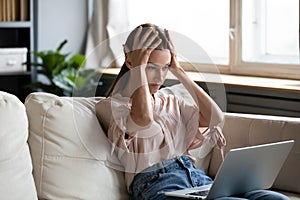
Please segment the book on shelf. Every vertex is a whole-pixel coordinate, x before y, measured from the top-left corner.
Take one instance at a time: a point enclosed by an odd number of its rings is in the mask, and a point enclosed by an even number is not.
[[[24,21],[28,20],[29,16],[28,18],[29,8],[29,3],[28,1],[30,0],[19,0],[20,2],[20,21]]]
[[[6,5],[7,0],[1,0],[1,9],[2,21],[6,21],[6,15],[7,17],[6,13],[6,8],[7,10]]]
[[[4,20],[1,19],[3,19],[2,14],[3,14],[2,7],[3,7],[2,0],[0,0],[0,22]]]
[[[7,14],[6,19],[8,21],[13,21],[11,19],[12,11],[11,13],[12,9],[11,4],[12,0],[6,0],[6,8],[7,6],[6,12],[6,16]]]
[[[20,6],[19,2],[20,4],[19,0],[11,0],[12,2],[12,21],[16,21],[20,19],[20,12],[19,14],[20,10]]]
[[[0,0],[0,21],[25,21],[29,20],[29,0]]]

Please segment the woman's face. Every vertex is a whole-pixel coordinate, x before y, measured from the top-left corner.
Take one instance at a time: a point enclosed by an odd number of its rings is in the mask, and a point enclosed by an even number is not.
[[[171,55],[169,50],[153,50],[149,58],[148,63],[146,69],[146,74],[147,76],[150,93],[153,94],[157,92],[162,84],[163,84],[167,74],[170,62],[171,62]]]

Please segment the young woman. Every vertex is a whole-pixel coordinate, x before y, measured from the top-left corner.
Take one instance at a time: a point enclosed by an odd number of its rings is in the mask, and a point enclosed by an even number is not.
[[[221,131],[224,116],[222,112],[210,96],[188,77],[176,58],[174,48],[168,31],[151,24],[144,24],[134,29],[129,35],[124,45],[125,61],[106,99],[99,101],[96,105],[97,116],[108,137],[112,144],[112,152],[116,153],[125,171],[125,181],[129,192],[133,200],[150,199],[171,199],[163,194],[168,191],[210,184],[213,180],[205,174],[203,170],[195,167],[193,161],[193,157],[189,154],[189,150],[199,147],[205,142],[209,142],[212,146],[217,145],[222,148],[226,142]],[[168,71],[172,72],[189,92],[195,101],[195,106],[186,103],[176,96],[162,93],[159,89],[164,82]],[[263,190],[246,193],[239,198],[227,197],[225,199],[289,199],[278,193]]]

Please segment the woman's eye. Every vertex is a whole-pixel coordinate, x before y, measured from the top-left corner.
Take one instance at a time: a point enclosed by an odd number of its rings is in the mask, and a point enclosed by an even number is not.
[[[164,66],[162,69],[163,71],[167,71],[169,68],[169,66]]]
[[[156,70],[156,67],[154,66],[147,66],[147,69],[150,70]]]
[[[147,68],[147,70],[152,70],[150,71],[159,70],[166,71],[170,68],[169,67],[168,65],[161,67],[153,65],[148,65]]]

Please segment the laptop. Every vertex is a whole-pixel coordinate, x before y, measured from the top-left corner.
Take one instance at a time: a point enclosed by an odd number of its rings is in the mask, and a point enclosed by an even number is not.
[[[269,189],[273,184],[294,143],[294,140],[285,141],[265,144],[240,148],[232,149],[228,151],[223,162],[220,167],[212,184],[168,192],[164,195],[175,197],[191,199],[214,199],[220,197],[226,197],[245,193],[249,191],[260,189]]]

